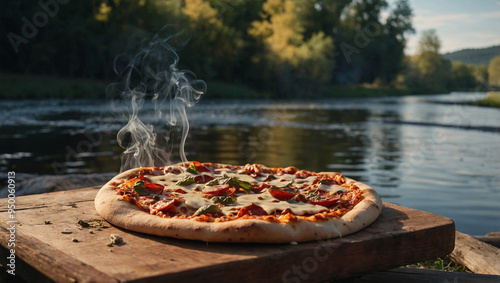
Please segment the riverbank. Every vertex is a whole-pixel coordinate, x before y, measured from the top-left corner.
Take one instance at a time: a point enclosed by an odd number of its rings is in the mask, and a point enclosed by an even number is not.
[[[43,76],[2,73],[0,73],[0,99],[31,99],[54,98],[105,98],[105,90],[108,84],[103,81],[83,79],[75,79],[61,78],[49,76]]]
[[[106,99],[106,89],[110,82],[96,80],[75,78],[73,79],[49,76],[27,75],[20,74],[0,73],[0,99],[34,99],[57,98],[76,99],[80,98],[97,99]],[[364,84],[351,86],[333,85],[320,88],[314,97],[319,98],[340,98],[344,97],[357,98],[388,97],[389,96],[402,96],[415,94],[414,91],[403,86],[393,87],[384,87]],[[204,99],[268,99],[277,98],[276,94],[268,91],[260,91],[244,85],[215,81],[209,81],[207,91]],[[479,106],[500,108],[500,92],[490,92],[487,98],[476,101],[466,103],[466,104]]]
[[[26,75],[20,74],[0,73],[0,99],[31,99],[54,98],[84,98],[97,99],[106,97],[105,93],[107,85],[111,82],[87,79],[71,79],[48,76]],[[392,88],[367,85],[345,86],[333,85],[319,89],[316,97],[326,98],[349,97],[380,97],[410,95],[412,91],[403,87]],[[267,91],[260,91],[244,85],[214,81],[207,82],[208,88],[205,97],[216,99],[264,99],[277,97],[274,93]]]
[[[356,85],[350,86],[334,85],[323,88],[320,93],[321,96],[326,98],[349,97],[356,97],[360,98],[367,97],[378,97],[397,96],[401,96],[414,94],[411,90],[407,88],[402,86],[398,87],[384,87],[369,85]]]
[[[500,92],[489,92],[487,96],[488,97],[483,98],[483,99],[467,103],[469,105],[482,106],[487,107],[491,107],[500,108]]]

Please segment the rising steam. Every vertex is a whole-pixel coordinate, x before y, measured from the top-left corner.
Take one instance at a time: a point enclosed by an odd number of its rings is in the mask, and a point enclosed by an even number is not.
[[[173,127],[180,127],[182,134],[180,139],[179,154],[182,162],[187,161],[184,148],[189,129],[189,125],[186,112],[186,107],[193,107],[206,91],[206,84],[201,80],[197,80],[192,72],[177,69],[179,57],[168,42],[178,40],[179,34],[163,36],[158,34],[151,39],[143,41],[136,48],[134,57],[120,56],[115,62],[115,70],[119,75],[119,82],[111,85],[107,88],[107,93],[112,99],[112,107],[122,109],[127,109],[128,123],[118,132],[117,137],[118,144],[125,149],[121,157],[121,171],[136,167],[163,166],[170,164],[170,156],[172,148],[171,136]],[[150,101],[154,107],[153,113],[149,113],[142,107]],[[143,117],[154,114],[153,122],[145,123]]]

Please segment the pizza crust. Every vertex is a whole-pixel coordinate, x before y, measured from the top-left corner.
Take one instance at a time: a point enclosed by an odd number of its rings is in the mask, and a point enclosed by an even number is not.
[[[271,222],[258,219],[243,219],[221,222],[204,222],[187,219],[164,218],[150,214],[141,210],[127,201],[121,200],[121,196],[116,194],[113,184],[129,176],[138,175],[140,168],[135,168],[119,174],[103,186],[98,192],[95,199],[95,208],[102,217],[112,224],[128,230],[155,235],[184,239],[212,242],[249,242],[274,243],[301,242],[340,237],[359,231],[375,221],[382,209],[382,201],[376,192],[370,187],[362,183],[346,178],[346,182],[353,182],[363,190],[364,199],[340,218],[330,218],[326,221],[308,221],[301,219],[287,223]]]

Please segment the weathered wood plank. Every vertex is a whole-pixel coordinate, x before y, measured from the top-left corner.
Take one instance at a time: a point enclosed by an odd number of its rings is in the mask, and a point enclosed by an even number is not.
[[[456,234],[456,241],[455,248],[449,257],[455,262],[461,265],[468,267],[471,271],[475,273],[496,275],[500,275],[500,249],[475,239],[471,236],[462,233],[457,231]]]
[[[158,237],[127,231],[110,225],[99,230],[79,227],[77,221],[102,220],[93,207],[93,200],[97,191],[93,189],[79,190],[15,198],[19,209],[16,213],[16,236],[19,241],[16,251],[20,258],[56,282],[66,282],[66,278],[76,278],[79,282],[92,281],[98,282],[167,280],[173,282],[181,280],[199,281],[234,282],[235,277],[242,282],[296,280],[313,282],[350,277],[367,272],[378,271],[449,254],[454,249],[454,224],[450,219],[424,212],[386,203],[382,213],[375,223],[360,232],[339,239],[321,240],[297,245],[283,244],[278,245],[205,243]],[[0,215],[0,244],[6,248],[6,212]],[[106,246],[111,233],[124,237],[125,245],[110,248]],[[6,208],[7,199],[0,199],[0,208]],[[67,261],[73,264],[65,266]]]
[[[478,240],[499,248],[500,248],[500,232],[491,232],[484,236],[473,236],[474,238]]]
[[[37,270],[47,277],[57,282],[117,282],[117,280],[74,258],[66,254],[62,251],[54,248],[47,244],[42,242],[35,238],[20,232],[16,232],[16,238],[15,255],[31,266],[38,267]],[[6,235],[11,232],[4,229],[4,227],[0,227],[0,245],[5,246]],[[17,268],[17,273],[26,278],[30,278],[29,274],[22,274],[23,270]]]

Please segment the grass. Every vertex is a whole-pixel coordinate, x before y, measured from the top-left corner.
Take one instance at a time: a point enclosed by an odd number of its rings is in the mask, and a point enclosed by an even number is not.
[[[241,99],[256,98],[254,99],[263,98],[268,98],[272,97],[271,93],[259,91],[257,91],[241,85],[232,84],[228,83],[211,81],[212,82],[207,82],[207,89],[206,98],[227,98],[229,99],[234,98]]]
[[[81,79],[72,79],[44,76],[13,74],[0,73],[0,97],[1,99],[54,98],[105,98],[105,90],[108,84],[102,81]]]
[[[108,83],[96,80],[74,79],[46,76],[15,74],[0,73],[0,99],[30,99],[53,98],[106,98],[105,91]],[[241,85],[219,82],[207,82],[208,88],[206,98],[266,98],[272,97],[270,93],[257,91]]]
[[[467,103],[467,104],[472,105],[478,106],[491,107],[500,108],[500,92],[489,92],[486,98],[479,100]]]
[[[103,81],[83,79],[74,79],[46,76],[16,74],[0,73],[0,99],[25,99],[54,98],[105,98],[105,91],[108,84]],[[333,85],[322,87],[316,98],[357,97],[377,97],[409,95],[413,93],[410,89],[401,86],[393,87],[386,87],[377,85],[363,84],[364,85],[348,86]],[[206,83],[208,87],[205,99],[215,98],[238,99],[249,99],[254,98],[261,99],[277,97],[272,93],[264,91],[259,91],[243,85],[216,81],[210,81]]]
[[[466,272],[468,271],[466,267],[464,266],[458,265],[453,262],[449,257],[443,257],[445,258],[440,258],[427,260],[416,264],[407,265],[406,267],[413,268],[418,268],[436,270],[440,271],[457,272]]]
[[[408,88],[400,87],[391,88],[389,87],[376,87],[368,85],[345,86],[337,85],[325,87],[321,93],[323,97],[333,98],[338,97],[375,97],[398,96],[409,95],[413,93]]]

